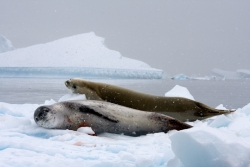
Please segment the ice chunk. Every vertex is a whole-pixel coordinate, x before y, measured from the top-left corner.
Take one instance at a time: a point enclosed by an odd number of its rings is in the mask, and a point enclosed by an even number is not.
[[[217,129],[208,128],[201,127],[203,128],[194,128],[189,130],[181,131],[173,134],[170,138],[172,146],[172,149],[176,156],[181,161],[183,165],[187,167],[198,166],[222,166],[241,167],[248,166],[250,162],[249,156],[250,154],[250,143],[245,139],[239,138],[233,134],[217,130]]]
[[[237,69],[237,73],[242,77],[240,78],[250,78],[250,70],[243,69],[239,69],[238,71]]]
[[[236,118],[235,118],[233,122],[228,126],[229,129],[234,131],[238,131],[246,129],[249,129],[250,131],[250,122],[249,118],[245,117],[238,117]]]
[[[47,105],[51,105],[56,103],[56,101],[52,99],[50,100],[46,100],[44,104]]]
[[[80,127],[82,128],[78,128],[77,131],[83,133],[92,135],[96,133],[91,129],[93,128],[89,127]]]
[[[221,104],[217,106],[216,109],[223,110],[228,110],[222,105],[224,104]]]
[[[186,87],[181,87],[183,86],[176,85],[175,87],[166,93],[165,94],[166,97],[184,97],[189,99],[194,100],[194,98],[190,93]]]
[[[229,79],[240,79],[241,78],[239,74],[236,72],[228,71],[217,69],[213,69],[212,72],[214,75],[222,78]]]
[[[183,74],[178,74],[180,75],[177,75],[171,78],[173,80],[190,80],[193,78],[190,78],[190,77]]]
[[[240,110],[241,112],[247,114],[245,115],[250,115],[250,102],[249,104],[245,106]]]
[[[209,77],[208,76],[200,77],[192,77],[182,74],[178,74],[180,75],[177,75],[171,78],[173,80],[206,80],[215,79],[213,76]]]
[[[233,121],[231,120],[227,117],[224,115],[219,115],[221,116],[217,116],[209,125],[209,126],[219,128],[220,127],[227,126]]]

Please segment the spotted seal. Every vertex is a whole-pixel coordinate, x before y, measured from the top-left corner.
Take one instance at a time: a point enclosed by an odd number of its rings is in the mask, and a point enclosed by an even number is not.
[[[34,113],[34,119],[37,124],[42,127],[52,129],[65,129],[76,130],[81,127],[91,127],[96,134],[104,132],[120,134],[123,134],[131,136],[137,136],[144,135],[150,133],[163,132],[167,132],[174,129],[179,130],[190,128],[191,126],[178,120],[162,114],[142,111],[130,108],[107,102],[102,101],[90,100],[78,100],[74,101],[68,101],[56,103],[52,105],[41,106],[36,109]]]

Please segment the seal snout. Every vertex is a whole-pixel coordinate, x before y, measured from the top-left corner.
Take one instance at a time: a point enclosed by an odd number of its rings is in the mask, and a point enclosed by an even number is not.
[[[71,86],[70,85],[70,83],[68,79],[67,81],[65,81],[66,88],[67,87]]]
[[[34,114],[34,118],[36,122],[43,120],[45,118],[46,118],[47,115],[50,110],[49,108],[45,107],[40,107],[36,109]]]

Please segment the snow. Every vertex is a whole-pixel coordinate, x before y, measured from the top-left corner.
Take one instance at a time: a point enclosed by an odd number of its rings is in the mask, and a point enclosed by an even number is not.
[[[164,71],[152,68],[147,64],[143,62],[125,57],[124,57],[118,52],[107,48],[104,43],[104,38],[98,37],[92,32],[73,36],[61,39],[44,44],[35,45],[25,48],[17,49],[10,52],[0,53],[0,76],[9,76],[13,77],[28,76],[32,77],[37,76],[46,76],[44,77],[53,76],[76,76],[80,77],[87,76],[101,77],[99,76],[119,78],[161,78]]]
[[[169,91],[165,93],[165,96],[168,97],[182,97],[187,98],[193,100],[194,100],[194,97],[190,94],[189,90],[185,87],[183,87],[181,86],[177,85]]]
[[[222,115],[201,121],[189,122],[194,127],[188,130],[178,131],[174,130],[167,133],[158,133],[137,137],[133,137],[121,135],[105,133],[98,136],[88,135],[93,133],[92,128],[80,128],[76,131],[67,130],[45,129],[37,126],[33,119],[34,110],[38,107],[45,104],[54,104],[56,101],[52,99],[46,100],[44,104],[11,104],[0,102],[0,167],[15,166],[71,166],[75,167],[82,166],[91,166],[95,167],[100,166],[119,166],[142,167],[159,166],[178,167],[209,166],[246,167],[250,165],[250,103],[231,114],[226,115]],[[78,99],[85,99],[84,95],[67,94],[63,96],[59,101]],[[176,91],[181,96],[185,96],[187,90],[177,85],[172,91]],[[216,108],[224,108],[222,104]]]
[[[10,40],[9,40],[4,36],[0,34],[0,53],[1,53],[14,50],[14,48]]]

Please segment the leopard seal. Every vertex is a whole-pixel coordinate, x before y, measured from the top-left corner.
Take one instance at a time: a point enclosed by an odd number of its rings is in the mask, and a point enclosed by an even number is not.
[[[76,130],[81,127],[91,127],[93,131],[97,134],[105,132],[112,133],[129,135],[130,136],[137,136],[144,135],[149,133],[166,132],[173,129],[180,130],[191,128],[191,126],[178,120],[162,114],[142,111],[130,108],[107,102],[102,101],[90,100],[75,100],[70,101],[66,101],[53,104],[54,105],[41,106],[36,109],[34,113],[34,119],[37,124],[42,127],[52,129],[63,129]]]
[[[139,92],[121,87],[104,83],[94,82],[76,78],[75,78],[65,81],[65,86],[74,93],[84,94],[88,100],[96,100],[105,101],[140,110],[144,111],[157,112],[167,115],[182,121],[189,121],[202,120],[214,116],[223,114],[227,114],[235,110],[220,110],[212,108],[200,102],[180,97],[172,97],[156,96]]]

